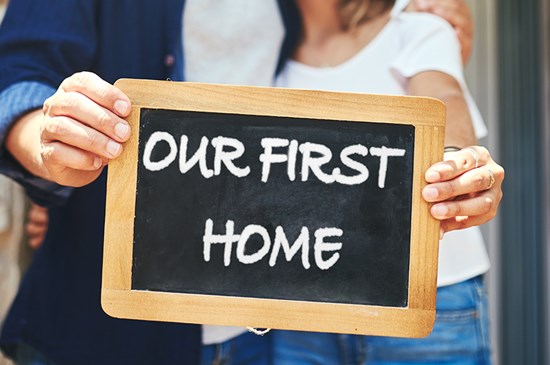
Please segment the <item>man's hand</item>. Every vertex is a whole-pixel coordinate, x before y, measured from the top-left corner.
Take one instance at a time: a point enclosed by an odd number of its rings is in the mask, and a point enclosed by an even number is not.
[[[122,118],[128,116],[131,108],[130,101],[121,91],[92,73],[82,72],[73,75],[63,81],[56,93],[44,102],[43,111],[36,111],[28,114],[15,123],[7,138],[7,148],[23,166],[36,175],[63,185],[78,187],[88,184],[97,178],[108,161],[119,156],[122,151],[122,143],[128,140],[130,133],[130,126]]]
[[[426,180],[429,184],[421,191],[426,202],[434,203],[431,208],[431,213],[433,217],[440,220],[442,233],[454,230],[480,225],[494,218],[503,195],[502,190],[502,184],[504,177],[504,169],[494,161],[489,153],[484,147],[470,146],[459,151],[446,153],[444,160],[433,165],[428,169],[425,175]]]
[[[473,37],[474,29],[472,15],[468,6],[464,0],[412,0],[411,3],[407,9],[407,11],[415,11],[430,12],[443,18],[449,22],[453,27],[461,45],[463,63],[466,64],[471,54],[473,46]]]

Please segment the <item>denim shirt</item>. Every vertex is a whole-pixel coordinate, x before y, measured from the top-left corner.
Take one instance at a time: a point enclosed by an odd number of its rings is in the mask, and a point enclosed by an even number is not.
[[[73,189],[59,186],[31,175],[2,147],[0,162],[0,173],[10,176],[23,185],[34,200],[49,207],[50,220],[48,234],[41,248],[36,252],[31,266],[22,282],[18,295],[2,328],[0,347],[12,357],[18,343],[29,344],[57,364],[192,364],[197,362],[200,346],[200,326],[113,319],[104,314],[100,306],[101,275],[106,179],[105,170],[96,181],[82,188]],[[184,0],[12,0],[0,30],[0,146],[4,146],[4,139],[13,121],[28,111],[41,107],[45,99],[53,94],[63,79],[78,71],[91,70],[110,83],[121,77],[183,80],[182,19]],[[291,50],[299,28],[296,8],[291,0],[278,0],[287,33],[282,49],[280,65]]]

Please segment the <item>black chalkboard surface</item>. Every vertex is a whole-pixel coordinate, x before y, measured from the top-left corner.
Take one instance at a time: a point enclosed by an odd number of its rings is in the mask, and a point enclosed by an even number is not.
[[[405,307],[407,303],[409,266],[414,127],[410,125],[344,122],[308,119],[164,110],[141,109],[141,116],[136,211],[141,212],[135,219],[132,279],[132,289],[202,294],[211,294]],[[354,185],[320,181],[310,170],[307,181],[288,179],[288,162],[272,163],[267,182],[262,181],[262,163],[259,158],[266,150],[260,142],[268,138],[297,142],[298,150],[294,170],[300,174],[304,159],[300,149],[306,143],[313,143],[327,147],[334,157],[321,168],[327,176],[337,167],[346,175],[357,175],[357,171],[342,165],[339,157],[342,149],[358,144],[366,149],[383,147],[404,150],[404,156],[388,157],[384,187],[379,187],[378,178],[382,158],[372,155],[351,155],[357,163],[363,163],[369,174],[364,182]],[[211,143],[221,136],[237,140],[246,148],[242,157],[234,160],[238,168],[249,167],[250,173],[243,177],[236,176],[223,165],[218,176],[204,177],[198,163],[184,173],[180,171],[178,157],[161,171],[152,171],[144,165],[145,142],[160,131],[169,135],[155,144],[147,160],[156,162],[169,161],[171,152],[180,151],[181,135],[186,139],[187,158],[197,151],[204,137],[209,141],[204,160],[210,169],[214,166],[216,148]],[[237,256],[237,242],[210,244],[204,238],[207,219],[212,221],[212,235],[226,235],[226,221],[234,221],[234,234],[240,234],[247,225],[259,225],[268,235],[267,241],[261,233],[253,233],[244,245],[247,257],[258,253],[259,262],[242,263]],[[342,231],[342,235],[331,239],[341,243],[338,261],[325,271],[316,265],[314,249],[316,229],[334,226]],[[282,248],[277,256],[272,255],[277,226],[282,228],[289,242],[293,244],[305,227],[309,237],[288,263]],[[289,147],[279,147],[272,152],[278,156],[288,156]],[[229,265],[224,266],[224,251],[231,248]],[[209,261],[204,260],[204,249],[211,251]],[[168,141],[173,141],[177,149],[171,149]],[[306,249],[306,266],[301,258]],[[335,253],[328,251],[323,254],[329,258]],[[272,267],[269,262],[272,256],[276,259]]]
[[[422,336],[433,320],[437,255],[437,223],[430,218],[427,205],[419,197],[422,167],[429,166],[443,147],[440,103],[425,99],[238,87],[125,80],[122,88],[132,99],[134,109],[129,119],[135,133],[119,163],[110,165],[104,266],[103,305],[107,312],[117,317],[357,333]],[[427,112],[426,103],[437,112]],[[350,102],[357,110],[349,111]]]

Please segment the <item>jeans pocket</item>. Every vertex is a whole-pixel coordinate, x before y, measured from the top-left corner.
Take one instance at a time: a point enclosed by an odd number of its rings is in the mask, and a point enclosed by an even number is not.
[[[420,363],[489,364],[488,325],[486,317],[486,298],[478,280],[469,280],[452,287],[441,288],[444,292],[438,300],[438,307],[434,329],[428,337],[421,339],[402,339],[382,337],[375,337],[368,340],[367,351],[369,360],[373,363],[380,361],[390,361],[395,364],[402,363]]]

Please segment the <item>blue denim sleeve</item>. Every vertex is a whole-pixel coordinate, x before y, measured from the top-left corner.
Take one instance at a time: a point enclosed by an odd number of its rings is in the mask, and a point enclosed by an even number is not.
[[[7,150],[4,143],[7,133],[12,123],[25,113],[41,107],[44,101],[56,91],[51,86],[37,82],[20,82],[9,87],[0,94],[0,103],[3,107],[0,110],[0,173],[6,175],[19,183],[26,189],[27,193],[32,200],[41,205],[48,206],[62,204],[70,195],[72,188],[64,187],[37,177],[31,174],[17,162],[13,156]]]

